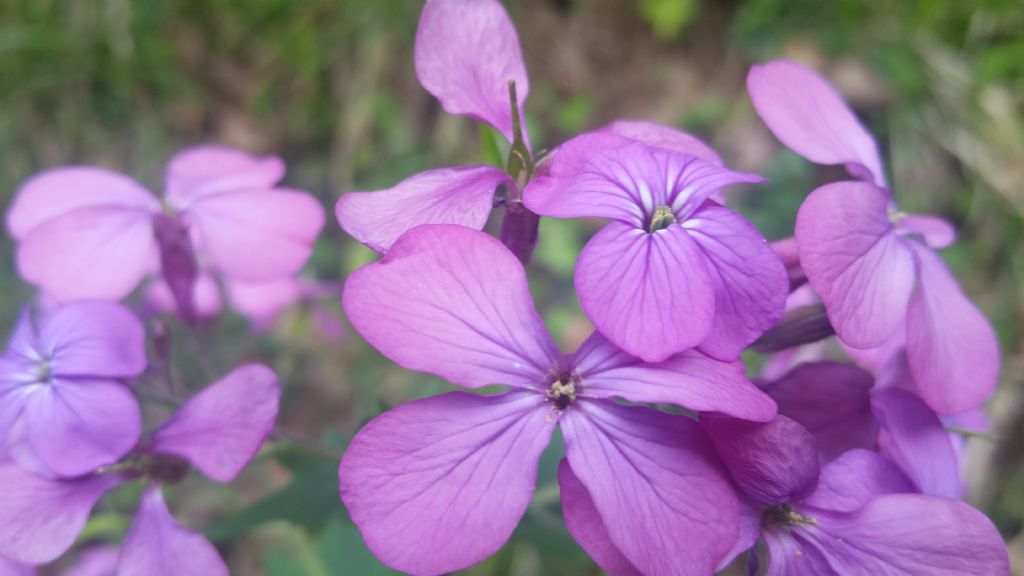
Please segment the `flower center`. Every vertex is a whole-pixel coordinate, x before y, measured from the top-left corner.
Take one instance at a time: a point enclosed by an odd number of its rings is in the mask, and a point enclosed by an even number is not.
[[[672,224],[676,222],[676,220],[671,208],[666,205],[656,207],[647,230],[651,233],[668,228]]]
[[[36,373],[36,377],[38,381],[44,383],[49,382],[52,376],[52,363],[48,360],[44,360],[38,365]]]
[[[813,518],[801,515],[789,503],[769,507],[763,511],[761,520],[762,526],[779,525],[789,526],[810,525],[816,525],[817,521]]]
[[[545,391],[545,396],[559,411],[563,411],[576,401],[581,382],[580,375],[574,370],[560,370],[552,373]]]

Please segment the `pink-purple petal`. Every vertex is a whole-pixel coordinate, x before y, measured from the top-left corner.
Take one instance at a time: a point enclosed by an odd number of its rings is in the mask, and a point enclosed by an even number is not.
[[[214,546],[203,536],[184,527],[171,516],[166,506],[160,485],[148,487],[142,497],[134,522],[125,537],[117,567],[117,576],[228,576],[228,568]]]
[[[573,538],[601,568],[613,576],[643,576],[611,541],[607,529],[586,488],[574,474],[568,462],[563,459],[559,465],[558,478],[563,514],[566,526]]]
[[[86,207],[103,207],[132,209],[153,213],[160,210],[159,202],[149,191],[131,178],[102,168],[79,166],[50,169],[40,173],[27,180],[17,191],[7,214],[7,229],[16,240],[22,240],[34,229],[56,218]]]
[[[769,558],[769,563],[764,576],[845,576],[834,571],[823,553],[816,547],[810,544],[800,536],[800,532],[795,530],[791,531],[783,528],[765,529],[763,535]]]
[[[912,493],[917,491],[911,482],[894,464],[877,453],[866,449],[851,449],[822,467],[816,488],[813,493],[803,500],[801,504],[821,509],[844,512],[857,511],[875,497],[883,494]]]
[[[403,233],[421,224],[457,224],[480,230],[485,226],[492,209],[496,188],[503,184],[514,188],[515,184],[505,172],[492,166],[479,165],[429,170],[406,179],[389,189],[371,192],[350,192],[340,198],[336,207],[336,215],[342,228],[360,242],[381,253],[385,253]]]
[[[147,363],[145,346],[146,336],[144,327],[132,312],[120,305],[107,302],[84,301],[65,305],[40,321],[39,340],[51,362],[50,369],[52,375],[69,377],[78,376],[120,378],[129,378],[137,376],[145,370]]]
[[[51,479],[26,472],[13,463],[0,463],[0,522],[0,555],[12,560],[30,564],[42,564],[54,560],[70,548],[83,528],[94,505],[105,493],[122,481],[115,475],[90,476],[82,479],[65,481]]]
[[[712,148],[695,136],[668,126],[647,121],[617,120],[604,126],[598,131],[606,131],[640,141],[649,146],[671,150],[699,158],[716,165],[723,165],[722,160]]]
[[[298,272],[310,257],[314,243],[324,224],[324,210],[313,196],[303,192],[281,189],[269,190],[248,190],[204,196],[190,206],[188,213],[198,229],[201,240],[201,251],[219,271],[230,278],[255,282],[272,280]]]
[[[845,343],[858,348],[872,348],[880,345],[896,331],[902,323],[916,276],[912,252],[906,240],[895,232],[889,219],[889,197],[886,191],[870,184],[859,182],[837,182],[820,187],[810,194],[798,211],[795,234],[799,248],[801,265],[810,283],[820,295],[838,335]]]
[[[605,398],[618,397],[634,402],[671,403],[696,411],[716,411],[748,420],[769,421],[776,413],[774,401],[746,379],[743,365],[738,362],[722,362],[693,350],[674,355],[662,362],[647,363],[622,351],[596,331],[581,346],[574,356],[575,365],[582,378],[581,395],[592,398]]]
[[[620,405],[600,400],[581,400],[567,410],[561,420],[568,461],[577,477],[587,490],[614,544],[641,573],[650,576],[691,576],[711,574],[733,547],[739,533],[739,513],[738,502],[727,475],[699,426],[684,416],[667,414],[641,407]]]
[[[865,129],[837,92],[818,74],[793,62],[779,60],[752,67],[747,78],[747,88],[757,113],[779,140],[789,148],[815,163],[831,165],[846,164],[854,175],[880,186],[886,186],[885,174],[875,140]]]
[[[79,551],[75,563],[68,569],[60,574],[62,576],[115,576],[120,553],[117,547],[106,545],[94,545]]]
[[[909,214],[901,217],[897,223],[902,232],[919,235],[928,246],[934,249],[941,249],[953,244],[956,239],[956,230],[950,222],[942,218],[927,215]]]
[[[285,166],[282,160],[276,156],[256,157],[235,149],[213,145],[206,145],[185,149],[174,156],[168,164],[166,172],[166,196],[178,209],[184,209],[193,201],[208,195],[239,190],[270,189],[282,180],[285,174]]]
[[[279,409],[280,389],[276,374],[267,367],[259,364],[248,364],[237,368],[194,396],[173,415],[153,436],[153,450],[174,454],[184,458],[210,478],[218,482],[230,482],[252,459],[273,427]]]
[[[599,331],[616,345],[632,355],[651,362],[663,361],[675,354],[696,346],[707,337],[714,319],[715,295],[705,256],[697,244],[683,228],[674,225],[651,234],[621,222],[611,222],[590,240],[580,255],[575,274],[575,285],[582,307]]]
[[[0,557],[0,576],[34,576],[37,574],[36,567],[31,565],[10,560]],[[68,576],[66,573],[64,576]]]
[[[370,549],[388,567],[418,576],[435,576],[473,565],[497,551],[511,535],[527,507],[534,492],[538,462],[555,426],[552,409],[540,394],[516,391],[494,396],[481,396],[457,391],[405,404],[382,414],[363,427],[351,443],[339,467],[341,497]]]
[[[910,301],[907,314],[906,335],[907,358],[919,393],[931,409],[941,414],[955,414],[980,406],[994,391],[999,376],[999,346],[994,332],[988,321],[963,292],[939,256],[928,248],[914,244],[914,251],[918,267],[919,283]]]
[[[150,212],[135,208],[97,206],[82,208],[57,217],[33,229],[19,243],[17,251],[17,265],[19,273],[24,279],[60,302],[88,299],[119,300],[133,291],[145,275],[155,270],[158,264],[158,251],[153,232],[152,216]]]
[[[709,334],[700,344],[701,350],[716,358],[730,360],[737,358],[744,349],[780,320],[784,312],[789,285],[786,270],[763,236],[743,218],[728,209],[709,203],[696,212],[682,224],[707,257],[709,275],[714,286],[715,300],[714,320]]]
[[[381,261],[365,266],[348,276],[342,301],[348,318],[363,337],[386,356],[407,369],[434,373],[452,382],[471,388],[494,384],[534,387],[555,364],[560,356],[532,302],[523,268],[517,258],[495,239],[481,232],[457,225],[423,225],[404,234]]]
[[[529,82],[516,30],[501,3],[496,0],[431,0],[424,5],[416,35],[414,59],[417,77],[425,89],[439,99],[445,110],[451,114],[466,115],[494,126],[511,142],[514,138],[508,82],[515,81],[520,117],[529,89]]]

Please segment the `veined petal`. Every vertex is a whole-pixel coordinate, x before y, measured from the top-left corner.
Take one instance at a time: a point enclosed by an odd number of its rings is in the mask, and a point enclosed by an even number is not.
[[[134,208],[97,206],[82,208],[52,219],[34,228],[22,239],[17,250],[17,266],[21,276],[57,300],[63,302],[86,299],[118,300],[128,295],[138,284],[144,276],[155,269],[158,263],[158,251],[154,235],[151,212]]]
[[[199,320],[205,320],[215,318],[222,312],[223,306],[220,288],[213,276],[205,272],[200,272],[195,279],[192,286],[192,311],[195,318]],[[149,313],[164,314],[178,314],[178,304],[170,287],[163,278],[155,278],[145,287],[145,300]]]
[[[671,403],[696,411],[716,411],[749,420],[768,421],[776,414],[774,401],[745,378],[744,368],[740,362],[725,362],[713,359],[695,350],[683,352],[658,363],[647,363],[622,351],[596,331],[583,344],[574,356],[575,366],[582,376],[581,396],[593,398],[620,397],[634,402]]]
[[[837,92],[817,73],[790,61],[779,60],[752,67],[747,78],[747,87],[757,113],[784,145],[813,162],[826,165],[845,164],[853,175],[882,187],[886,186],[885,174],[875,140],[865,129]]]
[[[795,232],[802,267],[814,289],[820,294],[836,332],[845,343],[858,348],[872,348],[880,345],[897,330],[902,321],[915,282],[915,271],[912,253],[907,241],[894,232],[888,214],[889,200],[887,191],[870,184],[854,182],[838,182],[820,187],[810,194],[798,212]]]
[[[116,547],[108,545],[92,545],[78,552],[75,564],[61,574],[61,576],[110,576],[116,574],[117,565],[120,554],[120,550]]]
[[[529,91],[529,82],[516,30],[501,3],[495,0],[431,0],[424,5],[416,35],[414,59],[417,76],[423,87],[440,101],[444,109],[451,114],[466,115],[494,126],[511,142],[514,138],[508,84],[515,80],[519,111],[522,119],[522,107]]]
[[[599,129],[599,131],[606,131],[637,140],[647,145],[671,150],[699,158],[716,165],[723,165],[721,158],[712,148],[695,136],[668,126],[645,121],[619,120],[610,123]]]
[[[280,393],[277,375],[267,367],[259,364],[247,364],[235,369],[220,380],[195,395],[172,416],[153,436],[153,446],[155,450],[182,456],[211,479],[224,483],[232,481],[254,456],[271,430],[278,412]]]
[[[963,489],[960,479],[958,461],[950,438],[938,416],[913,394],[899,389],[887,389],[875,393],[871,400],[873,411],[881,426],[879,443],[881,453],[895,462],[923,493],[957,499],[961,497]]]
[[[631,354],[650,362],[663,361],[675,354],[696,346],[707,337],[713,323],[715,298],[706,258],[696,243],[683,228],[673,225],[653,233],[648,233],[621,222],[611,222],[590,240],[581,253],[575,272],[575,284],[582,307],[599,331],[616,345]]]
[[[560,357],[533,305],[522,264],[500,242],[482,232],[455,225],[423,225],[403,235],[382,260],[354,271],[346,282],[342,301],[348,318],[367,341],[393,361],[406,368],[433,373],[455,383],[471,388],[494,384],[535,387]]]
[[[700,345],[701,350],[721,360],[733,360],[748,346],[783,317],[789,285],[786,270],[765,239],[754,227],[736,213],[717,205],[707,203],[682,224],[706,256],[715,294],[715,314],[710,333]]]
[[[899,219],[898,226],[903,231],[919,235],[930,248],[937,249],[944,248],[952,244],[956,239],[956,230],[950,222],[942,218],[926,215],[908,214]]]
[[[27,398],[24,415],[28,436],[33,453],[46,468],[61,476],[74,477],[93,471],[102,466],[116,462],[136,445],[141,431],[141,416],[138,404],[131,392],[122,384],[104,380],[59,380],[34,386]]]
[[[766,386],[765,390],[778,404],[778,412],[798,422],[814,435],[817,446],[826,461],[832,460],[848,450],[855,448],[876,449],[879,427],[870,409],[870,394],[874,382],[870,374],[851,365],[831,362],[816,362],[799,365],[780,379]]]
[[[598,565],[612,576],[643,576],[611,541],[607,529],[586,488],[574,474],[567,460],[563,459],[559,465],[558,478],[563,513],[567,529],[576,541]]]
[[[282,189],[241,191],[204,196],[192,204],[188,213],[198,228],[201,239],[201,250],[220,271],[232,278],[245,281],[267,281],[294,274],[305,264],[312,252],[313,245],[324,224],[324,212],[317,200],[307,193]]]
[[[666,414],[647,408],[621,405],[599,400],[581,400],[567,410],[561,420],[568,460],[576,476],[585,487],[602,519],[612,542],[640,572],[649,576],[686,576],[711,574],[737,541],[739,528],[738,501],[725,472],[706,437],[695,422],[683,416]]]
[[[843,576],[832,569],[823,553],[816,547],[807,542],[799,531],[791,531],[784,529],[768,529],[763,531],[763,537],[768,551],[769,561],[765,576]]]
[[[980,406],[993,392],[997,383],[999,371],[999,348],[994,331],[986,319],[964,294],[938,255],[923,246],[912,244],[918,268],[919,281],[907,311],[906,338],[907,356],[918,392],[931,409],[941,414],[955,414]]]
[[[405,404],[382,414],[363,427],[351,443],[339,467],[341,497],[371,550],[390,568],[420,576],[433,576],[455,571],[481,561],[499,549],[511,535],[527,507],[534,491],[539,457],[550,440],[554,425],[553,411],[540,394],[517,391],[491,396],[453,392]]]
[[[47,563],[57,558],[71,547],[87,520],[93,506],[105,493],[122,481],[116,475],[101,475],[66,481],[53,480],[25,472],[13,463],[1,463],[0,469],[0,524],[0,555],[12,560],[30,564]]]
[[[51,363],[50,372],[57,377],[85,376],[90,377],[129,378],[137,376],[145,370],[147,363],[145,345],[146,336],[144,327],[135,315],[123,306],[108,302],[83,302],[70,303],[59,308],[40,323],[40,341]]]
[[[227,147],[212,145],[206,145],[185,149],[174,156],[168,164],[166,174],[166,196],[179,209],[186,209],[191,202],[208,195],[239,190],[250,190],[271,189],[282,180],[285,174],[285,166],[282,160],[275,156],[258,157]]]
[[[830,511],[852,512],[858,510],[875,497],[883,494],[912,493],[917,491],[910,481],[894,464],[877,453],[866,449],[851,449],[822,467],[817,486],[813,493],[800,504]]]
[[[31,306],[22,309],[8,343],[7,354],[2,357],[6,364],[0,372],[5,376],[1,380],[11,380],[11,373],[20,372],[22,368],[26,368],[39,361],[44,360],[42,347],[33,322]]]
[[[79,166],[50,169],[40,173],[27,180],[17,191],[7,215],[7,226],[11,236],[21,241],[35,228],[53,219],[86,207],[100,207],[132,209],[152,213],[160,211],[159,202],[149,191],[131,178],[102,168]]]
[[[336,207],[336,215],[342,228],[362,243],[384,254],[403,233],[421,224],[457,224],[480,230],[484,227],[492,208],[495,190],[503,183],[514,188],[515,184],[505,172],[492,166],[480,165],[430,170],[414,175],[389,189],[372,192],[350,192],[340,198]]]
[[[214,546],[202,535],[189,530],[176,521],[169,513],[159,485],[153,485],[144,492],[134,521],[125,538],[117,568],[117,576],[228,576],[228,568]]]
[[[854,513],[821,512],[816,518],[818,526],[809,531],[814,533],[814,545],[820,549],[837,574],[869,574],[883,576],[902,576],[908,574],[926,574],[938,576],[996,576],[1009,574],[1009,563],[1004,542],[996,528],[985,515],[966,504],[950,499],[914,494],[896,494],[877,497]]]

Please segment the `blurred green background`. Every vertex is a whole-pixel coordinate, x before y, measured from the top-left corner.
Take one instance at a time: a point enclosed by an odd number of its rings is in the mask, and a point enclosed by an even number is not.
[[[773,241],[790,235],[797,207],[812,187],[841,176],[782,149],[755,116],[743,88],[746,69],[754,62],[779,57],[796,59],[824,71],[881,140],[897,198],[906,210],[946,216],[960,227],[960,242],[943,253],[965,287],[996,326],[1004,350],[1002,386],[991,405],[996,441],[974,441],[970,461],[971,499],[993,516],[1010,543],[1019,571],[1024,523],[1024,346],[1024,3],[1019,0],[748,0],[511,0],[507,4],[520,33],[532,86],[526,110],[533,140],[540,149],[617,118],[649,119],[682,127],[710,140],[734,168],[761,172],[770,183],[734,192],[729,200]],[[131,174],[160,192],[165,159],[184,146],[211,141],[283,156],[291,169],[286,184],[315,193],[331,213],[335,199],[345,191],[384,188],[424,168],[484,161],[479,126],[445,114],[415,80],[411,51],[420,3],[412,0],[172,0],[3,0],[0,4],[0,196],[5,206],[21,180],[39,169],[70,163],[99,164]],[[245,358],[271,361],[288,386],[279,433],[253,466],[229,488],[192,478],[171,492],[172,509],[186,525],[207,530],[238,575],[388,575],[365,549],[337,499],[336,460],[358,425],[391,405],[446,389],[445,383],[394,367],[354,336],[338,344],[319,337],[306,316],[297,312],[264,337],[250,337],[241,319],[226,317],[204,336],[218,374]],[[463,574],[509,576],[599,574],[562,528],[553,476],[559,453],[545,454],[537,497],[517,533],[501,553]],[[594,227],[588,224],[544,220],[540,247],[530,271],[538,307],[567,350],[588,333],[570,284],[575,257]],[[374,255],[345,237],[331,218],[308,271],[318,279],[336,281]],[[0,320],[5,328],[32,294],[14,274],[11,241],[5,238],[0,249]],[[83,540],[116,541],[131,514],[130,498],[123,494],[104,501]],[[208,383],[193,361],[194,343],[177,339],[178,370],[198,386]]]

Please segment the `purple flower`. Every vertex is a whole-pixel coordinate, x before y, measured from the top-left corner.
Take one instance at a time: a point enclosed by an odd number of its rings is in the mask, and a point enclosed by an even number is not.
[[[77,476],[118,460],[136,444],[140,431],[140,411],[133,394],[121,381],[139,376],[146,367],[144,328],[126,308],[111,303],[81,302],[56,309],[34,324],[27,310],[21,317],[6,354],[0,358],[0,455],[10,452],[12,457],[32,460],[50,473],[65,476]]]
[[[783,415],[768,423],[730,422],[728,417],[701,414],[701,421],[745,498],[743,523],[735,554],[753,546],[758,538],[765,541],[770,562],[766,574],[772,576],[890,574],[996,575],[1009,573],[1009,563],[1001,536],[985,515],[953,499],[913,494],[914,486],[891,464],[870,451],[854,448],[822,467],[819,474],[812,436]]]
[[[792,62],[778,61],[751,68],[747,85],[757,113],[784,144],[815,163],[842,164],[860,181],[831,183],[814,190],[799,209],[795,233],[802,267],[811,285],[820,294],[836,332],[846,345],[860,349],[879,348],[892,352],[905,343],[908,361],[922,398],[932,409],[943,414],[954,414],[977,407],[992,393],[998,379],[999,353],[995,334],[985,318],[964,294],[935,250],[949,245],[956,237],[951,226],[939,218],[901,213],[889,192],[876,143],[833,89],[820,76]]]
[[[293,274],[306,262],[323,222],[323,208],[307,193],[275,187],[284,175],[284,165],[277,157],[257,158],[230,149],[210,146],[187,149],[173,158],[167,168],[166,191],[162,202],[129,177],[99,168],[70,167],[48,170],[23,183],[6,218],[9,231],[18,242],[17,261],[20,276],[61,302],[85,299],[117,300],[129,294],[142,279],[158,270],[186,319],[192,316],[193,285],[199,272],[208,269],[230,279],[254,282],[270,281]]]
[[[28,564],[41,564],[54,560],[70,548],[84,526],[95,503],[109,490],[140,477],[149,482],[121,551],[117,574],[207,576],[227,574],[227,568],[213,546],[203,537],[186,529],[171,517],[164,502],[161,485],[181,480],[191,465],[216,482],[231,482],[253,457],[274,425],[278,409],[280,392],[276,375],[265,366],[252,364],[240,367],[194,396],[152,435],[151,440],[115,463],[71,480],[38,475],[11,462],[0,463],[0,556]]]
[[[542,174],[528,185],[523,196],[527,207],[541,215],[563,218],[590,217],[614,219],[592,238],[581,254],[575,271],[575,284],[582,307],[601,333],[622,349],[647,361],[660,361],[694,346],[721,360],[735,359],[742,350],[782,316],[788,284],[785,270],[762,236],[746,220],[708,198],[727,184],[762,181],[757,175],[733,172],[708,159],[645,143],[606,130],[580,136],[558,147]]]
[[[616,348],[597,332],[572,355],[560,355],[533,306],[522,265],[500,242],[481,232],[455,225],[423,225],[403,235],[382,261],[358,269],[347,281],[342,302],[353,325],[377,349],[404,368],[429,372],[469,389],[500,383],[512,389],[494,396],[454,392],[405,404],[371,420],[354,438],[339,468],[341,497],[372,551],[391,568],[422,576],[449,573],[485,559],[507,540],[523,515],[534,491],[538,460],[557,424],[563,429],[568,467],[588,495],[612,541],[645,575],[709,574],[736,541],[736,500],[704,434],[690,418],[612,402],[616,397],[635,402],[670,402],[698,410],[715,410],[752,420],[771,419],[774,405],[744,378],[742,366],[690,351],[647,365]]]
[[[522,107],[529,90],[529,83],[516,31],[501,3],[495,0],[431,0],[424,5],[415,41],[415,67],[420,83],[440,101],[445,110],[452,114],[465,115],[493,126],[511,143],[525,135],[514,130],[508,82],[515,82],[518,114],[522,118]],[[492,210],[496,187],[506,186],[510,200],[518,197],[517,183],[504,171],[488,164],[429,170],[413,176],[386,190],[346,193],[337,203],[336,214],[342,228],[362,243],[383,254],[402,234],[420,224],[457,224],[482,230]]]

